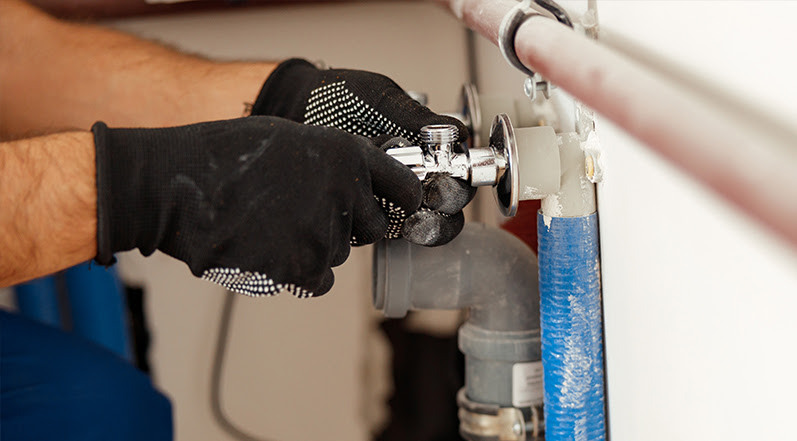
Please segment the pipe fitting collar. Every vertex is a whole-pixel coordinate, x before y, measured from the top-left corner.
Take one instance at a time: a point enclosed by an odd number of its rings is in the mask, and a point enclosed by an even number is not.
[[[395,240],[383,239],[375,244],[373,256],[373,275],[372,298],[375,308],[383,311],[385,316],[389,318],[401,318],[405,316],[410,308],[410,287],[412,275],[410,262],[412,251],[409,241],[403,240]]]
[[[520,331],[493,331],[476,326],[470,323],[465,323],[459,330],[458,344],[461,351],[465,354],[479,359],[511,362],[532,361],[541,360],[541,335],[539,329]]]

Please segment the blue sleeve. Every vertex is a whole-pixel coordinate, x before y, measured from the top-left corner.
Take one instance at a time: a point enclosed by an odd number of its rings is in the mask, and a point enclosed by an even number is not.
[[[170,401],[152,386],[150,378],[125,360],[101,347],[82,338],[4,311],[0,311],[0,401],[0,439],[7,441],[39,439],[80,440],[172,440],[172,414]]]

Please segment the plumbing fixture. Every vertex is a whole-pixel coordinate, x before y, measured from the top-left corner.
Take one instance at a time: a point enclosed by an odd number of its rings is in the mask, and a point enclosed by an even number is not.
[[[431,173],[442,173],[465,180],[475,187],[482,186],[493,186],[500,211],[506,216],[515,215],[519,198],[519,185],[516,164],[518,154],[514,134],[511,123],[506,115],[499,114],[493,122],[488,147],[461,147],[462,153],[455,151],[459,146],[457,126],[451,125],[429,125],[421,129],[422,146],[395,147],[387,150],[388,154],[411,168],[422,181]]]
[[[471,83],[465,83],[461,89],[460,102],[459,106],[461,113],[456,116],[468,127],[470,134],[471,145],[481,145],[482,132],[490,133],[482,129],[483,125],[481,106],[478,93],[475,85]]]
[[[471,147],[457,142],[458,132],[455,125],[432,125],[421,128],[422,146],[402,146],[388,149],[387,153],[412,169],[419,179],[424,180],[430,173],[445,173],[468,182],[473,186],[491,186],[500,211],[505,217],[514,216],[520,200],[539,198],[546,194],[557,191],[559,187],[559,160],[556,135],[552,127],[535,127],[514,129],[507,114],[499,114],[494,118],[490,131],[488,147]],[[522,167],[525,171],[522,177],[517,170]],[[480,115],[470,121],[480,120]]]
[[[563,107],[561,94],[553,94],[550,100],[541,97],[534,101],[521,97],[479,94],[475,85],[465,83],[461,90],[459,106],[459,113],[450,114],[463,122],[469,130],[470,136],[469,145],[482,145],[482,140],[489,139],[492,120],[484,119],[481,115],[495,115],[503,112],[509,117],[515,131],[530,127],[549,126],[557,133],[561,131],[569,131],[569,121],[562,121],[562,113],[572,113],[572,109]],[[521,144],[518,148],[523,155]]]
[[[532,17],[518,28],[515,40],[515,53],[521,61],[557,84],[560,88],[587,105],[698,180],[783,237],[797,247],[797,204],[783,204],[784,200],[797,201],[797,175],[794,171],[797,155],[794,148],[795,130],[739,100],[695,78],[657,69],[623,43],[623,39],[601,38],[600,43],[552,20]],[[437,0],[468,26],[497,44],[501,19],[518,3],[514,0]],[[600,87],[596,87],[595,78],[601,78]],[[678,113],[677,109],[691,109]]]
[[[533,289],[535,306],[537,283],[533,263],[521,263],[528,275],[530,266],[535,279],[507,285],[505,280],[496,280],[508,264],[505,251],[495,252],[505,244],[499,236],[484,239],[488,234],[475,235],[469,226],[449,245],[432,249],[414,246],[401,241],[379,243],[375,256],[374,304],[389,316],[403,316],[408,309],[469,308],[469,319],[459,330],[460,349],[466,356],[466,388],[458,394],[461,435],[470,440],[523,440],[538,437],[544,417],[546,438],[564,441],[583,431],[590,441],[605,440],[600,292],[595,189],[590,179],[600,179],[599,151],[588,114],[566,124],[569,130],[557,135],[552,126],[513,128],[508,115],[499,113],[489,130],[489,147],[482,149],[462,147],[465,153],[454,153],[456,134],[452,127],[425,127],[422,136],[426,151],[416,146],[413,154],[402,158],[423,179],[430,170],[439,170],[474,182],[474,151],[503,152],[511,144],[513,160],[493,185],[500,208],[511,207],[520,199],[542,199],[542,212],[537,219],[540,248],[541,348],[536,352],[540,309],[531,308],[524,297]],[[463,89],[463,120],[469,123],[473,138],[480,140],[484,127],[480,116],[502,106],[528,125],[561,124],[555,110],[552,118],[540,109],[553,110],[555,100],[534,101],[492,97],[479,97],[471,85]],[[516,384],[527,384],[525,399],[517,399]],[[508,169],[518,180],[505,178]],[[544,401],[539,393],[544,382]]]
[[[470,440],[529,440],[541,432],[542,396],[542,381],[537,260],[533,252],[519,239],[507,232],[480,224],[467,224],[460,235],[447,245],[433,248],[418,246],[402,240],[382,241],[375,246],[373,297],[374,305],[389,317],[402,317],[411,309],[453,309],[468,308],[469,318],[459,331],[459,346],[466,359],[466,386],[458,395],[462,436]]]

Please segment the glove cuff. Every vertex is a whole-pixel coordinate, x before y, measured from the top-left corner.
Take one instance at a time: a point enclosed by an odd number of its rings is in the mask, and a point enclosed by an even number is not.
[[[164,230],[170,226],[170,210],[173,193],[168,184],[163,182],[170,175],[163,170],[173,165],[185,166],[191,157],[188,153],[179,159],[162,153],[171,149],[178,151],[189,149],[183,147],[195,141],[187,133],[183,136],[185,143],[181,145],[174,140],[173,132],[180,129],[112,129],[102,122],[97,122],[92,127],[95,146],[97,198],[97,254],[94,261],[105,266],[115,263],[113,253],[138,248],[146,256],[157,250],[164,235]]]
[[[252,108],[252,115],[265,115],[282,117],[298,122],[303,122],[307,102],[311,91],[316,82],[320,72],[313,64],[304,59],[294,58],[280,63],[267,79],[262,88]]]
[[[104,171],[110,169],[109,158],[107,152],[107,125],[102,122],[96,122],[91,129],[94,136],[95,150],[95,160],[97,195],[97,201],[96,205],[97,211],[97,235],[96,239],[97,245],[97,254],[94,260],[101,265],[107,266],[115,263],[111,242],[111,232],[110,211],[112,196],[110,176]]]

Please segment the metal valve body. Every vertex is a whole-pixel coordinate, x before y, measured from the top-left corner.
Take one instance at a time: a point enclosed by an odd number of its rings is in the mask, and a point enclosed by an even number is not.
[[[473,186],[492,186],[498,183],[507,167],[507,160],[504,154],[491,147],[463,149],[465,152],[455,152],[455,148],[458,144],[458,128],[453,125],[430,125],[422,127],[421,132],[422,146],[400,147],[389,149],[387,153],[412,169],[422,181],[429,173],[444,173],[467,181]]]
[[[424,181],[429,173],[443,173],[466,181],[473,186],[492,186],[501,212],[506,216],[513,216],[517,210],[518,200],[518,174],[516,170],[517,149],[511,123],[505,114],[499,114],[494,120],[488,147],[467,147],[458,143],[458,128],[453,125],[429,125],[421,128],[421,146],[396,147],[386,150],[389,155],[411,168],[418,178]],[[462,145],[462,152],[455,151],[455,147]]]

